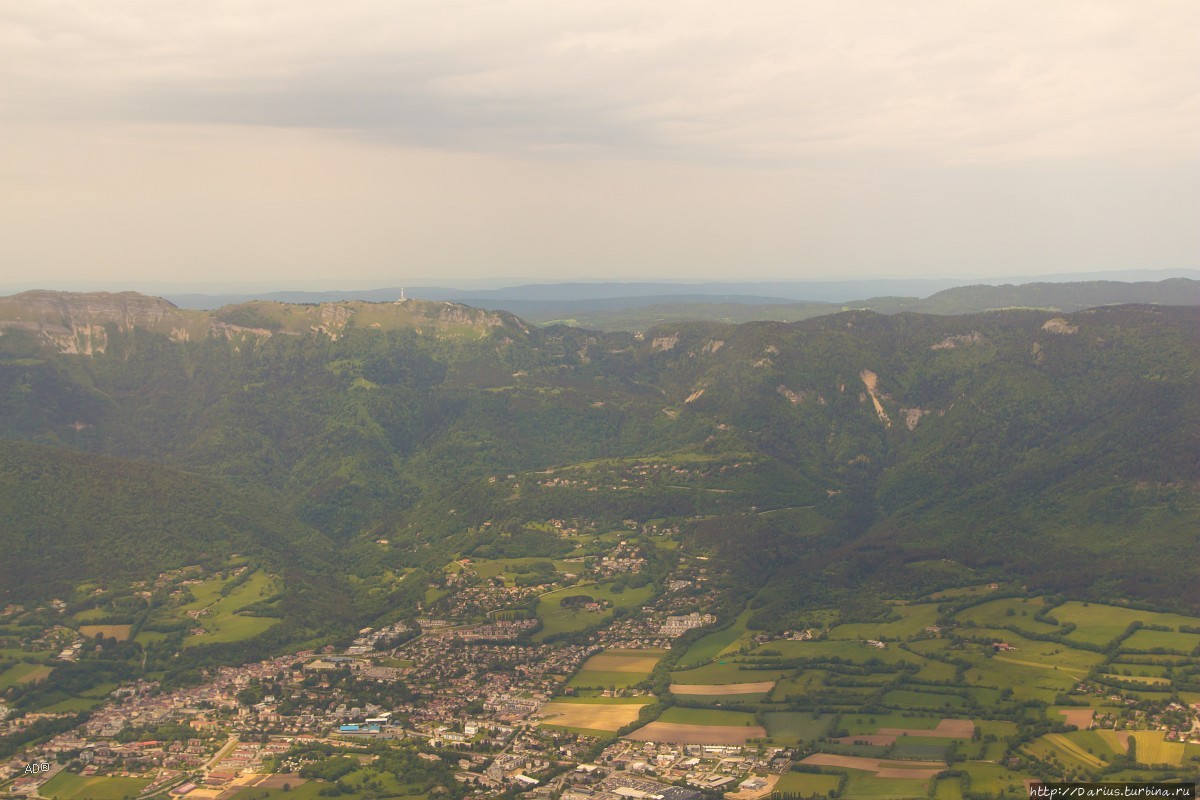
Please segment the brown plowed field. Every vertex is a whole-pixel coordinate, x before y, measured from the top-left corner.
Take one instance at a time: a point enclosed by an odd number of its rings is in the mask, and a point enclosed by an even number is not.
[[[874,772],[881,777],[896,778],[929,779],[946,768],[946,764],[942,762],[893,760],[822,753],[817,753],[803,759],[801,763],[861,770]]]
[[[1094,710],[1090,709],[1059,709],[1058,713],[1062,715],[1065,719],[1066,724],[1074,725],[1081,730],[1086,730],[1090,728],[1092,724],[1094,716]]]

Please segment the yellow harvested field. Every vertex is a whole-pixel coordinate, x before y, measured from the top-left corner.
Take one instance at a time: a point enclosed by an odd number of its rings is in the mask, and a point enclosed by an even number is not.
[[[99,634],[106,638],[114,638],[120,641],[128,640],[133,625],[127,624],[121,625],[86,625],[80,626],[79,631],[81,635],[88,638],[92,638]]]
[[[744,745],[751,739],[765,738],[768,734],[762,726],[717,726],[656,722],[648,724],[630,734],[626,738],[641,741],[651,741],[661,743],[727,745]]]
[[[803,759],[801,763],[867,771],[876,773],[876,777],[908,779],[929,779],[948,767],[944,762],[892,760],[855,756],[849,756],[826,753],[816,753]]]
[[[776,681],[766,681],[764,682],[720,684],[670,684],[670,690],[672,694],[689,695],[716,696],[767,693],[775,686]]]
[[[1094,717],[1094,709],[1059,709],[1058,713],[1064,717],[1067,725],[1074,725],[1081,730],[1086,730],[1091,727]]]
[[[661,651],[617,651],[600,653],[588,659],[583,666],[582,670],[637,673],[649,674],[662,657]]]
[[[615,731],[624,726],[637,720],[640,710],[645,706],[636,704],[587,704],[550,702],[543,705],[539,713],[543,724],[608,731]]]
[[[1163,731],[1123,731],[1101,730],[1100,734],[1117,753],[1126,753],[1129,738],[1136,738],[1136,759],[1138,763],[1150,765],[1163,764],[1178,766],[1182,764],[1185,753],[1185,744],[1178,742],[1166,742]]]
[[[878,729],[877,734],[898,736],[905,735],[919,737],[960,738],[972,738],[974,731],[974,724],[971,720],[963,719],[953,719],[943,718],[933,729],[899,728],[882,727]]]

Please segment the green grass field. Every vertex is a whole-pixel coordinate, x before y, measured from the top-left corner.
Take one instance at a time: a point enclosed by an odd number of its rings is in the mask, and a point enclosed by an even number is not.
[[[1042,666],[1029,666],[992,658],[981,661],[963,675],[967,684],[1001,688],[1012,688],[1015,699],[1024,700],[1038,700],[1050,703],[1060,694],[1070,689],[1075,683],[1076,677],[1069,673],[1046,668]]]
[[[540,562],[549,562],[554,566],[557,573],[557,578],[561,578],[565,574],[582,574],[584,567],[583,562],[558,560],[545,558],[530,557],[521,558],[494,560],[481,559],[472,561],[471,568],[475,570],[479,576],[485,579],[489,579],[502,576],[507,587],[515,586],[516,579],[522,575],[516,569]]]
[[[743,664],[733,660],[723,662],[718,661],[690,670],[675,671],[671,672],[671,682],[679,684],[712,684],[751,683],[775,680],[794,672],[792,668],[766,669],[746,669]]]
[[[826,795],[838,787],[840,780],[839,776],[833,775],[793,772],[789,772],[781,776],[773,790],[782,793],[794,793],[801,796]]]
[[[288,792],[284,792],[282,788],[276,789],[245,788],[238,791],[232,795],[231,800],[318,800],[320,789],[328,787],[326,783],[319,781],[310,781],[301,784],[298,778]]]
[[[619,593],[614,593],[609,585],[599,584],[586,584],[573,586],[545,594],[539,600],[536,613],[544,625],[534,639],[540,641],[553,634],[582,630],[610,618],[615,608],[626,608],[642,606],[651,596],[654,589],[649,585],[635,589],[631,588]],[[613,606],[601,613],[561,608],[561,601],[565,596],[586,594],[598,600],[608,600]]]
[[[1034,619],[1035,614],[1046,608],[1042,598],[1006,598],[987,602],[965,609],[954,617],[963,624],[972,623],[979,627],[988,627],[1003,628],[1014,627],[1037,633],[1052,633],[1061,632],[1061,627]]]
[[[97,698],[93,697],[77,696],[38,709],[39,713],[74,713],[84,711],[90,711],[104,703],[106,698]]]
[[[771,693],[771,698],[777,701],[783,701],[790,696],[796,696],[806,694],[812,694],[823,686],[825,680],[829,673],[822,670],[804,670],[797,675],[779,680]]]
[[[401,783],[394,774],[373,770],[358,770],[342,778],[339,783],[351,789],[338,795],[346,800],[374,800],[378,798],[404,798],[408,800],[428,800],[428,795],[424,793],[419,785]],[[233,794],[231,800],[318,800],[322,789],[328,789],[332,785],[322,781],[314,780],[302,783],[297,778],[288,792],[278,788],[269,789],[254,787],[242,789]],[[368,780],[373,786],[364,786]]]
[[[568,681],[567,686],[574,688],[593,688],[597,689],[618,688],[627,688],[635,685],[645,678],[645,674],[615,671],[581,670]]]
[[[898,738],[889,756],[891,758],[913,760],[944,760],[948,749],[956,740],[947,738],[902,736]]]
[[[930,781],[922,779],[880,778],[872,773],[855,770],[846,770],[850,778],[843,792],[843,796],[857,800],[909,800],[915,797],[925,797]]]
[[[1057,667],[1080,676],[1084,675],[1094,666],[1102,662],[1105,658],[1102,654],[1091,651],[1079,649],[1058,643],[1027,639],[1015,633],[1005,630],[980,628],[964,631],[963,635],[988,644],[992,641],[1003,641],[1017,649],[1000,652],[994,656],[1002,660],[1026,663],[1030,665],[1040,665],[1052,670]]]
[[[850,640],[806,641],[773,641],[749,654],[756,657],[766,650],[781,653],[783,658],[803,658],[836,657],[859,664],[863,664],[875,660],[890,664],[906,661],[913,663],[921,663],[922,659],[893,645],[882,649],[869,646],[862,641]]]
[[[1033,776],[1012,771],[998,764],[974,762],[968,762],[956,766],[969,774],[971,781],[971,790],[976,793],[998,795],[1003,792],[1014,798],[1023,798],[1028,796],[1025,787],[1025,781]]]
[[[611,737],[614,735],[613,731],[572,726],[557,725],[545,723],[542,723],[539,727],[552,730],[603,739]]]
[[[48,666],[21,662],[10,667],[0,674],[0,691],[16,685],[43,680],[51,674],[53,668]]]
[[[1136,632],[1122,643],[1122,651],[1150,651],[1160,648],[1167,651],[1189,655],[1200,645],[1200,634],[1189,633],[1169,632],[1142,629]]]
[[[751,613],[751,609],[745,609],[730,627],[705,636],[693,643],[684,656],[679,659],[677,666],[681,669],[686,669],[704,664],[716,658],[729,649],[736,649],[739,643],[747,634],[746,623]]]
[[[930,730],[935,729],[943,716],[939,715],[909,715],[897,713],[888,714],[848,714],[841,717],[838,727],[849,735],[870,734],[876,733],[881,728],[903,728],[923,730]]]
[[[907,639],[923,632],[926,627],[934,625],[938,614],[936,604],[915,604],[913,605],[893,605],[891,611],[900,618],[892,622],[872,623],[856,623],[839,625],[831,629],[828,634],[830,639]]]
[[[940,779],[936,781],[935,792],[933,796],[934,800],[963,800],[963,787],[961,779],[956,777]]]
[[[1138,610],[1109,605],[1091,604],[1069,601],[1053,609],[1052,616],[1062,623],[1072,622],[1077,626],[1068,638],[1100,645],[1107,644],[1125,631],[1132,622],[1139,621],[1145,624],[1163,625],[1177,630],[1180,625],[1200,626],[1200,619],[1181,615]]]
[[[660,722],[679,724],[710,726],[734,726],[739,727],[757,724],[754,715],[749,713],[709,709],[688,708],[677,706],[673,706],[665,711],[659,719]]]
[[[246,581],[212,604],[207,614],[197,620],[207,632],[185,638],[185,646],[239,641],[261,634],[281,620],[274,618],[254,617],[236,613],[243,608],[261,601],[277,593],[280,588],[279,579],[258,570]]]
[[[834,722],[834,716],[830,714],[818,714],[807,712],[764,712],[763,717],[765,726],[771,739],[782,744],[795,745],[811,742],[828,734]]]
[[[53,800],[120,800],[137,796],[150,781],[137,778],[113,777],[84,777],[64,771],[55,776],[41,788],[40,794]]]
[[[903,689],[896,689],[888,692],[884,695],[882,701],[885,705],[902,708],[943,710],[948,714],[957,714],[968,705],[966,699],[955,694],[941,693]]]
[[[91,608],[77,613],[73,615],[73,619],[78,622],[85,623],[107,616],[110,612],[102,608]]]
[[[221,588],[227,583],[227,579],[219,577],[212,577],[195,584],[186,585],[186,587],[195,600],[181,607],[182,612],[199,610],[206,607],[220,598]]]

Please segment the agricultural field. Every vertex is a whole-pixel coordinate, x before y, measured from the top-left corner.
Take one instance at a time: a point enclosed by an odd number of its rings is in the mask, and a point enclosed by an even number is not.
[[[104,703],[112,691],[118,687],[116,683],[104,683],[93,687],[83,692],[78,695],[39,709],[40,713],[56,713],[89,711]]]
[[[1141,629],[1123,641],[1121,647],[1122,652],[1149,652],[1160,651],[1189,655],[1196,651],[1200,646],[1200,634],[1175,632]]]
[[[321,789],[328,789],[328,784],[317,780],[309,781],[293,776],[288,776],[292,778],[286,791],[282,786],[255,785],[237,790],[230,796],[229,800],[318,800]]]
[[[854,623],[837,625],[828,632],[829,639],[834,640],[848,639],[857,640],[873,639],[878,640],[897,640],[911,638],[923,632],[926,627],[933,626],[937,619],[937,606],[932,604],[898,605],[892,605],[891,614],[899,618],[894,620],[876,623]]]
[[[751,609],[745,609],[730,627],[704,636],[691,645],[686,653],[677,663],[678,669],[686,669],[702,665],[730,652],[735,652],[739,649],[744,638],[749,635],[746,625],[751,613]]]
[[[656,664],[667,652],[663,650],[651,649],[643,650],[607,650],[592,656],[583,666],[585,670],[608,671],[636,673],[646,676],[650,674]]]
[[[420,785],[401,783],[393,773],[371,769],[364,769],[352,772],[338,780],[337,784],[346,788],[337,795],[345,800],[372,800],[379,797],[403,797],[407,800],[429,800]],[[227,800],[312,800],[329,795],[332,784],[319,780],[305,780],[294,775],[275,775],[236,791]]]
[[[744,727],[756,725],[754,715],[749,713],[741,712],[673,706],[665,711],[659,719],[661,722],[689,725],[708,726],[729,726]]]
[[[735,659],[714,662],[689,670],[676,670],[671,673],[672,684],[695,684],[706,685],[759,683],[775,680],[794,672],[792,668],[764,669],[751,669],[743,662]]]
[[[933,690],[897,689],[889,691],[883,695],[882,702],[886,705],[892,707],[915,709],[943,710],[948,713],[959,713],[970,704],[967,698],[950,690],[941,692]]]
[[[586,661],[568,683],[569,688],[625,688],[635,685],[648,677],[655,665],[666,652],[662,650],[646,649],[644,650],[609,650],[594,655]]]
[[[797,745],[812,742],[829,734],[835,721],[833,715],[807,712],[767,712],[762,715],[770,740],[780,744]]]
[[[590,703],[574,702],[551,702],[543,705],[539,712],[543,726],[561,727],[571,729],[582,729],[594,731],[614,732],[626,725],[636,721],[643,705],[654,701],[650,698],[645,698],[645,703],[617,703],[605,702],[600,699]],[[628,698],[638,700],[643,698]]]
[[[958,766],[969,775],[972,793],[999,795],[1003,793],[1014,798],[1023,798],[1028,796],[1025,786],[1026,781],[1032,779],[1032,775],[1011,770],[999,764],[976,762],[967,762]]]
[[[277,618],[249,616],[240,612],[246,607],[275,595],[282,589],[278,578],[257,570],[244,582],[222,597],[218,587],[216,599],[206,606],[200,606],[205,611],[196,619],[205,632],[188,636],[185,640],[185,646],[240,641],[260,634],[279,622]]]
[[[1047,708],[1047,714],[1052,718],[1056,715],[1061,717],[1067,725],[1074,725],[1080,730],[1087,730],[1091,726],[1096,712],[1090,708],[1066,707],[1058,706]]]
[[[1003,642],[1014,648],[993,655],[992,657],[1004,661],[1072,672],[1079,676],[1086,675],[1089,670],[1104,661],[1105,655],[1093,651],[1077,649],[1060,643],[1028,639],[1010,631],[983,628],[963,631],[963,636],[984,646],[985,651],[992,642]]]
[[[918,732],[928,731],[930,735],[936,735],[932,732],[941,724],[943,717],[928,715],[921,716],[897,713],[890,714],[845,714],[840,717],[839,729],[851,736],[866,734],[879,734],[882,728],[893,735],[900,731],[905,731],[912,735],[919,735]]]
[[[1062,633],[1061,626],[1035,619],[1036,614],[1047,609],[1044,599],[1039,597],[1034,598],[1005,598],[987,602],[972,606],[958,613],[955,618],[964,625],[973,625],[984,628],[1015,628],[1036,633]]]
[[[606,620],[612,616],[614,609],[640,606],[650,599],[653,590],[652,586],[628,588],[621,592],[613,592],[609,584],[584,584],[549,592],[539,598],[536,614],[544,625],[534,639],[540,642],[552,635],[583,630]],[[600,613],[581,609],[562,608],[562,599],[568,596],[584,594],[590,596],[597,601],[607,601],[612,606]]]
[[[1014,697],[1019,700],[1033,700],[1051,703],[1061,694],[1070,690],[1080,675],[1054,669],[1043,665],[1006,658],[992,658],[980,660],[963,675],[967,685],[997,686],[1011,689]]]
[[[567,687],[575,689],[625,689],[636,685],[646,678],[643,674],[617,671],[602,671],[585,669],[578,671],[567,683]]]
[[[1162,731],[1116,731],[1104,730],[1098,732],[1101,738],[1117,753],[1127,753],[1130,739],[1136,740],[1136,756],[1138,764],[1153,765],[1165,764],[1179,767],[1183,762],[1186,747],[1183,743],[1166,741]]]
[[[1094,753],[1089,752],[1086,746],[1064,734],[1051,733],[1037,739],[1024,747],[1023,751],[1045,761],[1055,761],[1069,770],[1093,770],[1103,767],[1107,761]]]
[[[570,575],[581,575],[585,569],[582,560],[574,561],[533,557],[491,560],[485,559],[474,559],[469,566],[483,579],[502,578],[506,586],[511,587],[517,585],[518,579],[532,575],[531,569],[534,564],[549,563],[554,567],[555,572],[551,579],[557,580]]]
[[[41,796],[57,800],[123,800],[128,797],[135,797],[150,781],[145,779],[118,777],[85,777],[64,771],[52,778],[40,790]]]
[[[773,789],[781,794],[793,793],[803,797],[818,795],[824,796],[837,789],[841,780],[839,775],[807,773],[796,772],[792,771],[783,775]]]
[[[927,781],[946,768],[945,761],[923,761],[877,758],[826,753],[816,753],[801,760],[801,763],[825,767],[843,768],[849,770],[856,770],[873,773],[876,777],[892,780],[918,780]]]
[[[700,725],[664,722],[660,720],[647,724],[625,737],[637,741],[650,741],[664,743],[687,744],[737,745],[744,745],[752,740],[766,738],[766,730],[760,726]]]
[[[125,641],[129,639],[132,628],[131,624],[125,624],[121,625],[81,625],[79,629],[79,633],[86,638],[92,638],[100,634],[103,638],[113,638],[119,641]]]
[[[6,689],[12,686],[40,681],[48,677],[54,671],[52,667],[39,664],[31,664],[22,662],[14,665],[0,673],[0,690]]]
[[[775,681],[753,683],[733,684],[670,684],[670,690],[672,694],[698,696],[721,697],[731,697],[747,695],[764,695],[770,692],[775,686]]]
[[[1197,625],[1198,621],[1194,618],[1173,614],[1138,610],[1109,605],[1092,604],[1070,601],[1054,608],[1050,614],[1061,624],[1072,623],[1077,627],[1068,637],[1074,640],[1103,646],[1120,636],[1135,622],[1164,626],[1176,631],[1180,625]]]

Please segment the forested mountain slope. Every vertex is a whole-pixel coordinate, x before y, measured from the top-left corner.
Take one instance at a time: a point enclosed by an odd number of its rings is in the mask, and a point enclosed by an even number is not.
[[[1117,591],[1170,604],[1200,607],[1198,525],[1200,313],[1181,307],[1120,306],[1068,314],[1020,310],[948,318],[852,311],[797,323],[682,323],[635,335],[526,325],[514,316],[439,303],[249,304],[211,312],[185,312],[146,298],[131,304],[153,308],[155,320],[115,312],[112,297],[29,293],[0,301],[0,437],[182,469],[260,493],[260,506],[340,542],[337,567],[362,575],[394,568],[427,566],[448,553],[478,544],[485,521],[503,527],[574,514],[614,520],[676,517],[717,550],[728,539],[732,561],[774,554],[748,581],[787,569],[832,586],[870,579],[898,584],[948,578],[927,565],[948,558],[965,569],[1000,571],[1054,589],[1084,594]],[[711,465],[657,474],[646,462],[665,458]],[[251,539],[270,538],[271,527],[239,529]],[[386,550],[370,544],[381,536],[394,543]]]

